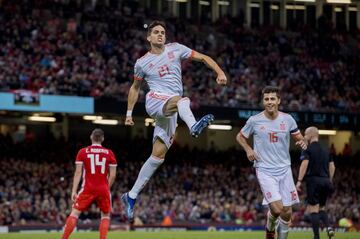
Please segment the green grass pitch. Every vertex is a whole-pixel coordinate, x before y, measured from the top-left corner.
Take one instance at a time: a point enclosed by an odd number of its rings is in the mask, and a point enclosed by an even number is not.
[[[264,239],[264,232],[109,232],[108,239]],[[61,233],[53,233],[16,233],[0,234],[0,239],[61,239]],[[71,235],[70,239],[98,239],[98,232],[76,232]],[[290,232],[288,239],[312,239],[312,232]],[[360,239],[360,233],[337,233],[335,239]],[[325,233],[321,233],[321,238],[327,238]]]

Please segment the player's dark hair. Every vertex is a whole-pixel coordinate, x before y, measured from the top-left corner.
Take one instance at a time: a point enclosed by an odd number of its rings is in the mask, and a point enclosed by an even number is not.
[[[97,128],[93,130],[91,134],[92,140],[98,142],[102,142],[104,138],[104,131],[102,129],[98,128]]]
[[[262,93],[262,98],[263,98],[265,93],[276,93],[277,96],[280,100],[280,88],[275,86],[267,86],[263,88]]]
[[[166,31],[166,26],[165,22],[157,20],[156,20],[152,22],[151,22],[149,26],[148,25],[148,30],[147,34],[148,36],[150,35],[153,28],[159,25],[162,26]]]

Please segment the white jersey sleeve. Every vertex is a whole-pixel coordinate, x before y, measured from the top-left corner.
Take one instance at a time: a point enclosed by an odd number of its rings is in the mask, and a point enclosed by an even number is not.
[[[134,80],[143,80],[145,76],[145,75],[139,62],[137,60],[134,67]]]
[[[247,121],[243,128],[242,128],[240,132],[244,137],[248,138],[253,134],[254,130],[254,124],[253,117],[250,117]]]
[[[288,120],[287,120],[289,125],[290,133],[293,135],[300,133],[299,129],[298,128],[297,124],[294,118],[290,115],[288,115]]]
[[[186,46],[178,43],[176,43],[177,45],[178,50],[179,48],[179,53],[180,59],[186,59],[190,58],[193,54],[194,51]]]

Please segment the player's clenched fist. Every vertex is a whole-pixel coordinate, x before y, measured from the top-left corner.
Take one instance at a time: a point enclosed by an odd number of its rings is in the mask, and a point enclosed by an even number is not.
[[[227,79],[225,74],[223,73],[222,73],[218,75],[216,80],[219,85],[226,85],[227,83]]]
[[[126,117],[125,121],[125,125],[132,126],[134,125],[134,122],[132,117]]]

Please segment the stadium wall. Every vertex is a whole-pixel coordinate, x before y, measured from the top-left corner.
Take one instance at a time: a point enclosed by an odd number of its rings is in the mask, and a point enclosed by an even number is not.
[[[134,115],[136,122],[135,126],[131,128],[123,126],[123,115],[126,110],[127,106],[126,102],[118,100],[114,98],[105,98],[95,99],[91,97],[58,96],[50,95],[37,95],[36,93],[25,91],[5,93],[0,93],[0,111],[11,112],[19,112],[24,115],[22,118],[12,118],[5,114],[5,116],[0,115],[0,124],[7,125],[26,125],[26,127],[41,134],[46,128],[44,123],[37,123],[26,121],[26,114],[41,112],[52,114],[58,119],[55,123],[48,124],[51,132],[56,137],[65,136],[65,138],[80,135],[87,135],[89,129],[96,127],[96,125],[82,119],[83,114],[98,115],[110,118],[115,118],[119,120],[119,126],[100,126],[106,130],[108,136],[116,138],[130,138],[139,137],[151,139],[153,130],[151,126],[145,127],[143,123],[144,117],[148,117],[145,111],[144,103],[139,102],[134,109]],[[242,126],[244,125],[248,117],[261,111],[256,109],[213,107],[202,106],[194,109],[194,114],[198,117],[209,112],[213,113],[217,119],[215,124],[228,124],[233,127],[231,131],[208,130],[199,139],[195,140],[189,136],[186,126],[179,119],[179,124],[180,130],[177,131],[176,142],[183,146],[187,145],[204,149],[209,149],[215,147],[219,150],[225,150],[231,147],[238,147],[234,139]],[[341,152],[345,143],[350,143],[354,153],[360,149],[360,138],[358,134],[360,130],[360,124],[357,123],[360,119],[360,114],[310,112],[289,112],[297,121],[301,130],[311,125],[315,125],[323,129],[338,129],[336,136],[324,136],[320,139],[327,145],[334,144],[337,152]],[[6,131],[3,125],[1,131]]]

